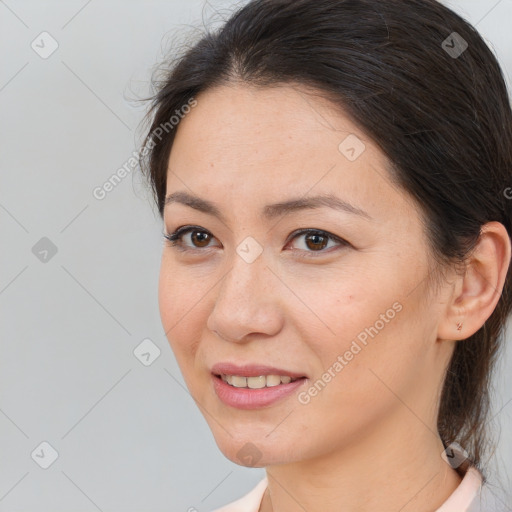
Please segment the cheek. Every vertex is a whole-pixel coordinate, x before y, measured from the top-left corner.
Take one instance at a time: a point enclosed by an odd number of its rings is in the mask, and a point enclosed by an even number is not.
[[[379,424],[394,411],[403,407],[401,399],[410,402],[409,395],[417,385],[418,366],[422,360],[405,346],[406,321],[407,310],[403,309],[378,332],[371,329],[363,330],[368,327],[373,327],[376,319],[375,311],[380,314],[380,308],[376,307],[369,311],[353,310],[351,320],[343,321],[339,318],[334,327],[338,334],[337,338],[329,343],[316,343],[312,349],[319,358],[319,365],[310,385],[300,397],[303,426],[309,433],[320,432],[318,437],[325,440],[325,450],[332,450],[332,442],[350,443]],[[366,344],[356,337],[361,332],[366,335]]]
[[[367,395],[370,399],[377,393],[390,394],[384,383],[391,385],[395,389],[404,389],[413,378],[416,370],[422,367],[425,360],[422,356],[426,351],[424,310],[420,306],[421,286],[413,293],[408,293],[413,287],[410,283],[417,283],[415,275],[405,275],[394,269],[385,272],[382,267],[371,276],[371,266],[364,272],[344,273],[343,279],[314,279],[315,287],[308,286],[301,280],[295,281],[294,290],[314,312],[298,309],[296,318],[301,318],[301,331],[309,346],[309,352],[318,363],[314,365],[315,379],[320,379],[319,387],[325,386],[352,405],[348,409],[353,409]],[[323,388],[317,395],[324,394],[324,399],[329,400],[330,393],[325,393]]]
[[[295,296],[290,296],[289,306],[293,305],[293,321],[299,323],[301,331],[304,335],[304,341],[309,340],[313,350],[325,364],[335,355],[342,354],[349,349],[352,340],[358,338],[362,343],[371,336],[367,331],[375,332],[375,323],[378,331],[386,331],[399,314],[400,304],[396,304],[400,296],[396,282],[380,267],[372,274],[370,266],[366,265],[364,270],[344,264],[343,268],[318,269],[305,275],[296,274],[291,287]],[[284,296],[289,292],[283,290]],[[286,281],[290,282],[291,276]]]
[[[178,305],[176,298],[177,297],[176,293],[179,286],[177,279],[174,279],[175,274],[166,262],[164,257],[162,257],[159,279],[158,294],[159,309],[163,327],[168,337],[169,337],[169,331],[173,326],[175,324],[178,317],[177,313]]]
[[[171,347],[182,370],[187,371],[183,366],[187,359],[195,353],[200,338],[201,328],[201,322],[198,316],[201,310],[201,298],[206,292],[200,285],[191,287],[191,280],[163,255],[159,278],[158,297],[160,315],[163,328]]]

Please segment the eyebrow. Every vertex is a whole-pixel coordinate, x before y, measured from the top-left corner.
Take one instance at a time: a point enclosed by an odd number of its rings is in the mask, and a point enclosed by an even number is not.
[[[326,207],[363,217],[372,221],[372,217],[365,211],[332,194],[323,194],[314,196],[300,198],[296,198],[285,201],[267,205],[263,208],[262,215],[266,220],[271,220],[277,217],[301,210]],[[164,207],[173,203],[183,204],[206,214],[212,215],[227,224],[226,219],[219,209],[214,203],[184,191],[178,191],[168,195],[165,199]]]

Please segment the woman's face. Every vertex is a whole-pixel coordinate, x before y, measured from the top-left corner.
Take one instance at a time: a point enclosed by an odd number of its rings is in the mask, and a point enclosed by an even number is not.
[[[376,446],[388,437],[400,438],[403,430],[431,437],[430,424],[435,432],[436,402],[444,367],[451,353],[451,344],[436,342],[438,325],[443,314],[442,292],[428,295],[429,263],[426,240],[419,213],[410,197],[390,182],[383,153],[354,123],[324,100],[292,87],[260,88],[240,85],[219,87],[197,96],[197,105],[180,123],[169,161],[166,195],[181,193],[164,207],[164,230],[169,235],[182,226],[195,226],[178,240],[179,245],[164,244],[159,287],[161,320],[191,395],[203,413],[222,452],[235,463],[258,466],[312,459],[369,440]],[[259,368],[213,368],[220,363]],[[228,384],[218,373],[237,375]],[[287,384],[286,376],[305,377]],[[286,378],[255,377],[278,373]]]

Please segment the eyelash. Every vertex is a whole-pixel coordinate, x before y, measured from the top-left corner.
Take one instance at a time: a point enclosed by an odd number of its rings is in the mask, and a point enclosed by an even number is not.
[[[209,231],[197,226],[184,226],[179,228],[171,234],[167,234],[163,233],[163,237],[170,247],[174,248],[181,251],[203,251],[211,247],[199,248],[200,247],[192,248],[183,246],[182,241],[182,237],[189,232],[197,231],[203,233],[213,236]],[[296,231],[290,235],[289,242],[302,235],[315,234],[325,237],[330,241],[333,241],[337,243],[341,246],[350,246],[351,244],[345,240],[323,230],[309,228],[305,228]],[[298,249],[299,252],[304,253],[297,256],[306,258],[315,257],[326,253],[327,251],[323,249],[316,251],[307,251]]]

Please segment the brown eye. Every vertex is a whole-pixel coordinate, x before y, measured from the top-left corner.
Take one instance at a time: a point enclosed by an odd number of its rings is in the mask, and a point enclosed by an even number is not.
[[[314,250],[320,250],[327,246],[328,241],[328,237],[322,235],[316,234],[310,234],[305,237],[306,245],[309,249]]]
[[[344,239],[322,230],[308,228],[293,233],[292,237],[292,241],[295,246],[294,249],[296,249],[295,254],[300,257],[312,257],[319,256],[330,253],[338,246],[338,248],[347,247],[351,244]]]
[[[216,246],[209,243],[216,238],[213,235],[204,229],[197,227],[183,227],[178,229],[173,233],[168,235],[164,234],[164,238],[168,241],[171,246],[181,250],[191,250],[213,247]]]
[[[191,234],[191,240],[193,244],[197,247],[204,247],[208,246],[208,244],[211,238],[210,234],[203,231],[192,231]]]

